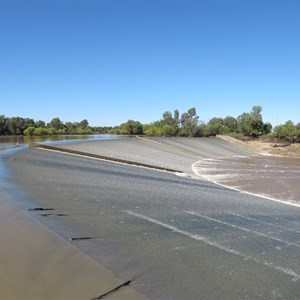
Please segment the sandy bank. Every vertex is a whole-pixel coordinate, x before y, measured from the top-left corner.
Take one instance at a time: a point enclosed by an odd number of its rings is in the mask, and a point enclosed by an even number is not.
[[[300,158],[300,144],[287,144],[289,145],[282,144],[282,145],[274,143],[265,142],[261,140],[255,140],[251,141],[245,142],[247,144],[261,149],[268,152],[273,155],[288,157],[295,158]]]
[[[294,158],[300,158],[300,144],[292,144],[280,143],[268,142],[260,139],[244,141],[239,140],[232,137],[223,135],[219,135],[218,137],[231,143],[241,148],[252,152],[259,155],[273,155]]]
[[[0,218],[1,222],[0,231],[0,237],[1,241],[0,254],[1,261],[0,270],[0,299],[18,300],[23,299],[37,300],[44,299],[91,299],[96,297],[121,283],[114,275],[95,261],[88,257],[35,221],[28,215],[20,210],[17,205],[13,204],[9,194],[4,189],[0,189]],[[114,293],[109,299],[142,299],[131,287],[127,286]]]

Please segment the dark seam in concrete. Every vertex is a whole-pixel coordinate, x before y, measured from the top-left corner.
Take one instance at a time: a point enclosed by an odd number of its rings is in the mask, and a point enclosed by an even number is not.
[[[98,297],[92,299],[90,300],[102,299],[113,292],[114,292],[121,288],[121,287],[128,286],[131,282],[131,280],[129,280],[125,282],[116,287],[105,293],[98,296]]]

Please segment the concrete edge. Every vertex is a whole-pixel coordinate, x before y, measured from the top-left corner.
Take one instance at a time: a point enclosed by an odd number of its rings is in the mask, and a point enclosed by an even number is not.
[[[49,150],[56,151],[64,153],[73,154],[88,157],[99,159],[116,162],[118,163],[122,163],[135,166],[144,167],[148,168],[162,171],[166,171],[174,173],[183,173],[182,171],[174,169],[147,164],[139,162],[122,159],[103,155],[90,153],[76,150],[66,149],[61,147],[57,147],[44,144],[35,143],[31,143],[30,142],[29,147],[38,148]]]
[[[253,146],[245,143],[245,142],[239,140],[229,136],[225,135],[217,135],[216,137],[226,141],[242,149],[253,153],[253,154],[265,156],[271,156],[273,155],[266,151]]]
[[[196,154],[185,150],[180,148],[169,145],[168,144],[156,141],[143,137],[139,136],[136,136],[137,139],[147,142],[159,145],[160,146],[170,149],[174,151],[183,153],[189,156],[194,157],[196,156]]]

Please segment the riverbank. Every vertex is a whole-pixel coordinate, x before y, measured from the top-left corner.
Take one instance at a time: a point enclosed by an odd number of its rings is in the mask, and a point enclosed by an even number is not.
[[[267,154],[273,155],[292,158],[300,158],[300,144],[298,143],[293,144],[291,143],[270,141],[266,139],[251,139],[243,141],[229,136],[223,135],[219,135],[218,137],[231,143],[236,146],[240,147],[240,148],[249,150],[256,154],[261,155],[269,155]]]
[[[252,146],[253,147],[257,147],[263,150],[268,152],[273,155],[286,157],[295,158],[300,158],[300,144],[277,143],[271,142],[266,142],[262,140],[254,140],[245,142],[247,144]]]

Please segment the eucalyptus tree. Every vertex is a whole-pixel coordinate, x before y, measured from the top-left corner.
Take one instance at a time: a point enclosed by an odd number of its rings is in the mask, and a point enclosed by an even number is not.
[[[0,135],[7,135],[8,133],[8,124],[7,126],[8,118],[7,119],[5,115],[0,115]]]
[[[83,127],[84,128],[88,127],[89,123],[87,119],[84,119],[79,122],[79,127]]]
[[[225,125],[224,120],[221,118],[214,117],[207,123],[206,132],[207,135],[210,136],[215,136],[219,134],[227,134],[230,132],[229,128]]]
[[[28,127],[31,126],[35,127],[34,126],[35,124],[33,119],[17,117],[11,117],[13,118],[9,118],[7,123],[8,129],[8,133],[14,135],[23,135],[24,130]]]
[[[288,121],[284,123],[286,124],[283,124],[279,125],[274,128],[274,135],[279,138],[283,139],[284,138],[288,138],[293,139],[297,138],[297,134],[298,132],[297,128],[291,120]]]
[[[264,134],[264,125],[261,113],[263,107],[259,106],[253,106],[252,111],[249,113],[244,113],[237,118],[238,126],[238,131],[246,136],[257,137],[263,134]]]
[[[46,127],[46,123],[44,121],[40,120],[39,120],[35,122],[35,127],[38,128],[38,127],[45,128]]]
[[[190,108],[189,110],[181,115],[181,133],[182,135],[191,136],[195,136],[197,131],[198,124],[198,120],[199,118],[196,113],[196,109],[194,108]]]
[[[228,127],[230,133],[234,133],[236,132],[238,128],[238,124],[237,119],[231,116],[226,116],[228,117],[225,117],[223,121],[224,125]]]
[[[64,124],[63,123],[60,119],[61,118],[55,117],[57,118],[53,118],[50,122],[50,123],[47,124],[47,126],[55,129],[56,130],[62,129],[64,128]]]

